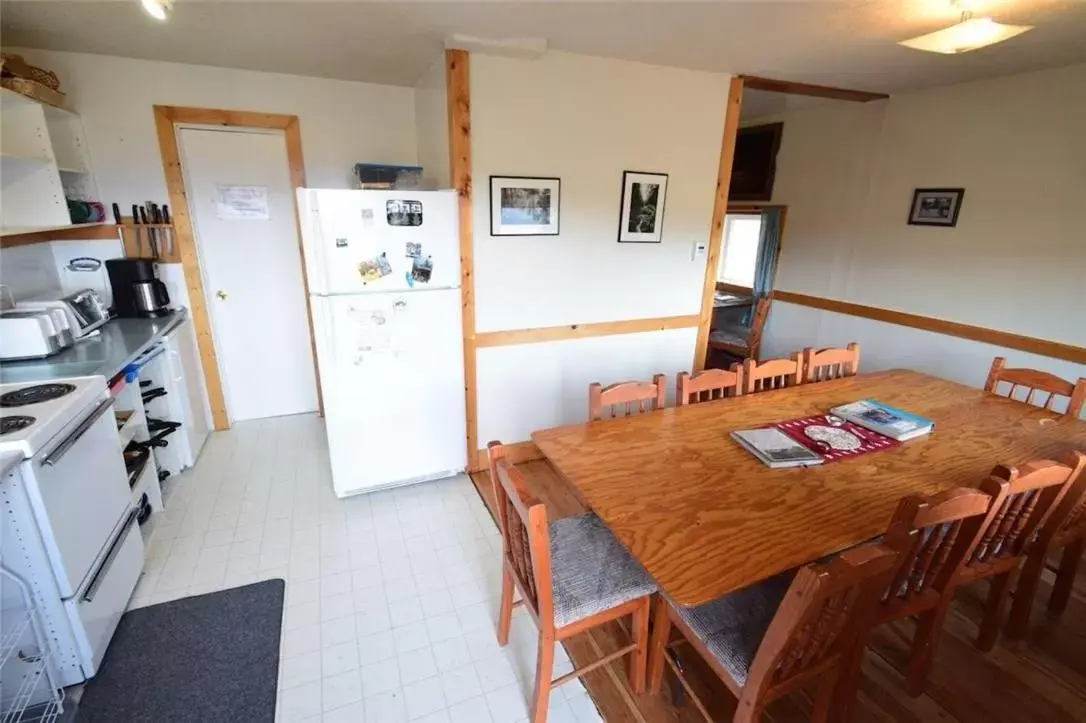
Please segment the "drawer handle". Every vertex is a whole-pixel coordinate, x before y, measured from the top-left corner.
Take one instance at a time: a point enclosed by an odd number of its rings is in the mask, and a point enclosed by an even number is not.
[[[138,518],[138,508],[132,508],[129,513],[121,530],[111,546],[105,558],[81,598],[83,602],[91,603],[129,534],[131,528]]]
[[[42,466],[54,466],[87,431],[114,403],[114,398],[110,397],[103,401],[61,442],[43,459]]]

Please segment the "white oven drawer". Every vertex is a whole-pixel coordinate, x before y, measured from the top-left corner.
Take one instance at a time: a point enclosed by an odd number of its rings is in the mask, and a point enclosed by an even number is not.
[[[95,562],[102,554],[129,505],[130,496],[123,458],[119,445],[114,415],[109,412],[113,400],[107,398],[98,402],[86,416],[59,435],[57,441],[32,460],[28,490],[62,597],[69,598],[83,584]]]
[[[106,554],[76,596],[64,602],[75,634],[85,675],[89,678],[95,675],[120,619],[136,586],[144,562],[144,547],[137,520],[137,509],[133,508],[125,518],[121,528]]]

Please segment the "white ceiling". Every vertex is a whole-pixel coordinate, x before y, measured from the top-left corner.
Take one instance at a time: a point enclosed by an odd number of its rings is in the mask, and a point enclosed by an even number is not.
[[[492,39],[544,37],[552,49],[687,68],[758,75],[782,79],[892,93],[1086,61],[1086,3],[1081,0],[969,0],[981,14],[991,14],[997,21],[1038,25],[1037,29],[999,45],[958,56],[933,55],[897,46],[896,41],[946,27],[959,16],[948,0],[809,0],[798,2],[767,0],[700,2],[627,0],[546,2],[511,0],[484,2],[387,0],[383,2],[316,1],[264,2],[177,0],[168,22],[158,23],[143,12],[137,1],[64,0],[4,1],[0,37],[6,47],[36,47],[411,86],[438,56],[447,36],[458,33]]]

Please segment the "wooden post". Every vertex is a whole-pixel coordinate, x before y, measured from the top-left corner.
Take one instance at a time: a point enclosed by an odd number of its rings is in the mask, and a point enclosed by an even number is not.
[[[473,201],[471,139],[470,56],[465,50],[446,50],[446,79],[447,111],[449,127],[450,177],[458,195],[460,249],[461,287],[467,458],[470,472],[478,469],[475,312],[473,242]]]
[[[710,232],[708,253],[704,275],[701,310],[692,370],[698,372],[705,368],[718,266],[719,262],[735,146],[739,123],[744,83],[742,77],[732,77],[730,84],[724,122],[723,134]]]

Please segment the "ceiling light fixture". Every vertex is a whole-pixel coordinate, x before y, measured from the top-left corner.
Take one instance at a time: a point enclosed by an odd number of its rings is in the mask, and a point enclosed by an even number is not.
[[[947,54],[957,54],[996,44],[1031,30],[1035,26],[1025,26],[1001,24],[988,17],[975,18],[970,10],[959,0],[951,0],[954,6],[962,9],[960,21],[956,24],[944,29],[899,42],[898,44],[923,51]]]
[[[146,12],[156,19],[162,21],[166,20],[168,12],[171,6],[170,0],[141,0],[142,6]]]

